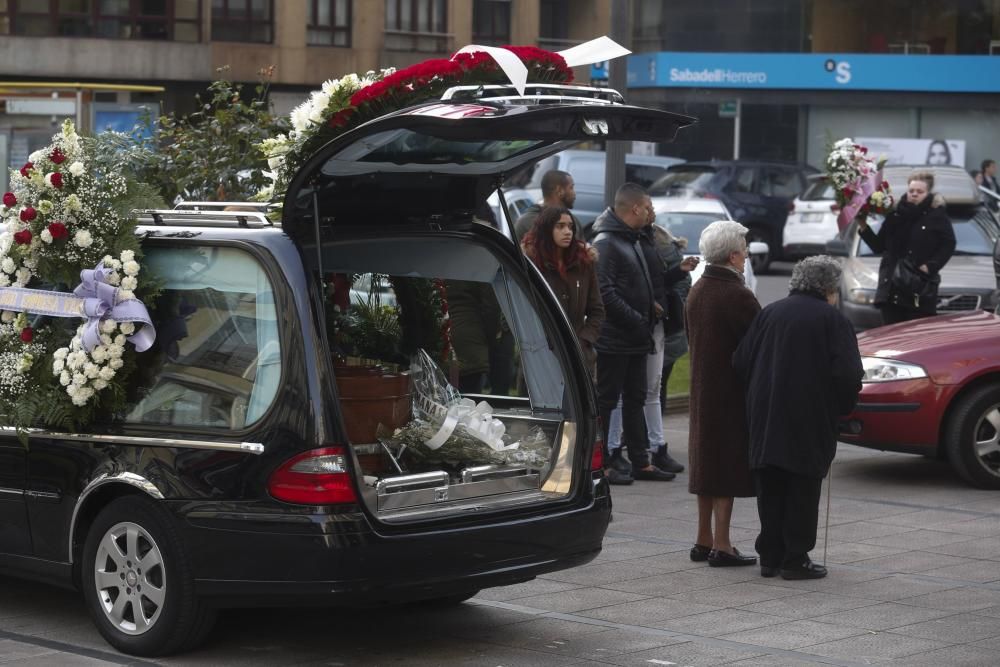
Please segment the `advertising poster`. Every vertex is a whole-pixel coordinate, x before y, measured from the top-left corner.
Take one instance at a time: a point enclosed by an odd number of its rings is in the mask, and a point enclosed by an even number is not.
[[[965,166],[965,141],[950,139],[928,139],[870,137],[856,137],[855,142],[868,147],[870,155],[877,157],[885,156],[888,164],[925,165],[946,165]]]

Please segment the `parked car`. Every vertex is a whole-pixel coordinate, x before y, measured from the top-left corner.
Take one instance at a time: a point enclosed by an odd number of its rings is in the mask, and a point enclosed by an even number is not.
[[[536,202],[528,191],[520,188],[504,188],[503,191],[511,224],[515,221]],[[494,217],[497,221],[501,221],[500,210],[500,200],[498,192],[494,192],[487,198],[487,202],[493,213]]]
[[[687,239],[687,246],[683,252],[685,257],[694,256],[704,260],[698,245],[702,231],[711,223],[721,219],[732,219],[723,205],[717,200],[687,200],[683,206],[677,206],[679,210],[658,212],[654,223],[666,229],[673,237]],[[744,264],[744,282],[750,290],[756,293],[757,280],[750,260]],[[767,253],[768,249],[765,243],[757,241],[749,243],[751,258],[757,253]],[[701,260],[698,265],[691,273],[692,285],[704,274],[705,262]]]
[[[10,425],[0,428],[0,571],[80,589],[99,631],[116,649],[140,656],[187,648],[205,639],[218,607],[256,605],[376,605],[410,600],[463,601],[483,588],[528,581],[540,574],[587,563],[599,554],[612,509],[598,438],[596,399],[579,344],[550,288],[507,236],[473,218],[485,193],[508,172],[584,139],[596,116],[611,140],[666,140],[693,118],[620,104],[566,103],[557,106],[511,102],[422,104],[373,121],[326,144],[304,164],[289,186],[279,227],[258,212],[154,211],[140,217],[145,267],[163,283],[153,314],[157,343],[141,357],[142,390],[128,411],[80,431],[34,431],[23,443]],[[407,418],[412,408],[442,418],[445,397],[460,398],[431,360],[416,378],[378,366],[337,365],[333,277],[374,275],[386,276],[400,305],[398,349],[429,333],[440,344],[440,331],[425,326],[420,314],[447,289],[452,340],[463,334],[458,298],[462,291],[488,298],[464,303],[471,318],[495,304],[491,317],[513,333],[524,382],[520,395],[477,395],[492,412],[469,423],[488,443],[518,441],[520,455],[503,453],[468,434],[447,459],[426,443],[450,432],[425,433]],[[406,423],[416,440],[399,447],[391,424]],[[374,394],[347,390],[353,377]]]
[[[992,259],[995,244],[1000,236],[1000,224],[979,198],[974,182],[964,170],[958,167],[920,165],[919,167],[901,166],[885,167],[884,175],[894,193],[905,192],[906,178],[914,168],[931,169],[935,175],[935,191],[945,199],[947,211],[955,233],[957,243],[955,253],[942,270],[937,309],[939,313],[984,309],[992,311],[998,306],[996,281]],[[837,238],[827,244],[827,253],[845,257],[839,308],[858,330],[882,326],[881,314],[873,304],[877,284],[880,259],[858,235],[856,223],[852,222]],[[877,232],[882,220],[873,216],[870,225]]]
[[[605,196],[605,174],[606,154],[602,151],[576,150],[566,150],[538,162],[535,167],[529,183],[524,187],[535,201],[541,201],[541,180],[546,172],[554,169],[567,172],[573,177],[576,195],[573,212],[580,221],[586,232],[598,215],[610,205]],[[684,162],[676,157],[627,154],[625,180],[647,187],[663,175],[669,166]]]
[[[842,441],[874,449],[911,453],[947,459],[957,473],[970,483],[983,488],[1000,489],[1000,317],[980,309],[909,321],[866,331],[857,337],[866,373],[858,405],[845,421]]]
[[[749,240],[767,243],[769,253],[752,256],[755,273],[764,273],[773,259],[780,259],[783,228],[793,200],[805,189],[809,174],[818,173],[816,169],[805,164],[771,161],[741,160],[714,160],[705,162],[688,162],[668,168],[667,173],[648,188],[651,196],[714,197],[722,200],[735,219],[750,228]]]
[[[837,220],[840,208],[836,203],[833,186],[824,174],[814,174],[806,178],[809,184],[803,193],[794,200],[783,231],[782,257],[789,261],[796,261],[805,257],[825,253],[826,243],[838,235],[839,231]]]

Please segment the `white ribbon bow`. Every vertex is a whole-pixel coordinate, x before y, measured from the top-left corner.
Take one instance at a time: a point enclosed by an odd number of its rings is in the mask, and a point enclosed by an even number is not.
[[[470,399],[464,398],[459,403],[449,406],[440,429],[430,438],[426,441],[426,445],[433,450],[440,448],[461,424],[473,437],[483,442],[493,450],[499,452],[518,448],[518,443],[504,446],[502,438],[505,432],[505,425],[492,417],[492,407],[483,400],[477,404]]]

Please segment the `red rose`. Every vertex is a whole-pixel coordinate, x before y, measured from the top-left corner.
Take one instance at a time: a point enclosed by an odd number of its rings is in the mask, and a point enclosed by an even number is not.
[[[62,153],[60,149],[56,148],[52,152],[49,157],[51,161],[55,164],[60,164],[66,160],[66,157],[64,153]]]
[[[24,222],[30,222],[34,220],[37,216],[37,212],[34,208],[29,206],[23,209],[20,213],[20,219]]]
[[[30,343],[33,339],[33,329],[30,327],[26,327],[20,331],[20,336],[21,340],[25,343]]]
[[[3,202],[5,206],[9,207],[13,207],[17,202],[15,195],[11,192],[6,192],[3,196]]]
[[[853,197],[854,193],[853,189],[849,187],[846,187],[842,189],[842,193],[845,198],[850,199]]]
[[[333,128],[341,127],[349,122],[349,118],[353,111],[351,108],[346,108],[332,115],[328,121],[328,125]]]
[[[54,240],[59,240],[68,237],[68,231],[65,225],[62,222],[56,221],[49,224],[47,228]]]
[[[14,234],[14,241],[19,244],[24,245],[30,244],[32,238],[32,234],[30,230],[25,229],[21,231]]]
[[[58,189],[61,189],[63,185],[63,181],[61,173],[55,172],[49,175],[52,186]]]
[[[33,162],[28,162],[20,169],[20,173],[23,177],[28,178],[29,176],[29,171],[34,168]]]

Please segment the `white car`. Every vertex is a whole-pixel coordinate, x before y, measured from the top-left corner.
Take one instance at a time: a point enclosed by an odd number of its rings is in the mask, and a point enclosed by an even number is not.
[[[808,177],[809,184],[800,196],[794,200],[783,231],[783,257],[790,261],[796,261],[805,257],[825,253],[826,243],[839,234],[837,219],[839,210],[834,197],[834,189],[825,175],[817,174]]]
[[[687,248],[683,250],[685,257],[695,256],[703,260],[698,244],[702,231],[711,223],[721,219],[731,219],[722,204],[716,200],[707,200],[719,205],[724,215],[720,215],[719,208],[711,211],[683,210],[658,212],[654,223],[666,229],[673,237],[687,239]],[[757,281],[750,261],[746,261],[744,265],[744,278],[746,286],[756,294]],[[749,244],[750,254],[766,253],[770,250],[765,242],[753,242]],[[691,272],[692,284],[698,280],[704,271],[705,263],[701,260],[697,267]]]
[[[515,188],[503,189],[504,199],[506,203],[510,222],[512,224],[529,208],[537,202],[529,192],[523,189]],[[487,198],[487,202],[492,211],[494,216],[498,223],[501,223],[499,191],[495,191]],[[503,231],[506,230],[505,226],[501,224],[499,228]]]

